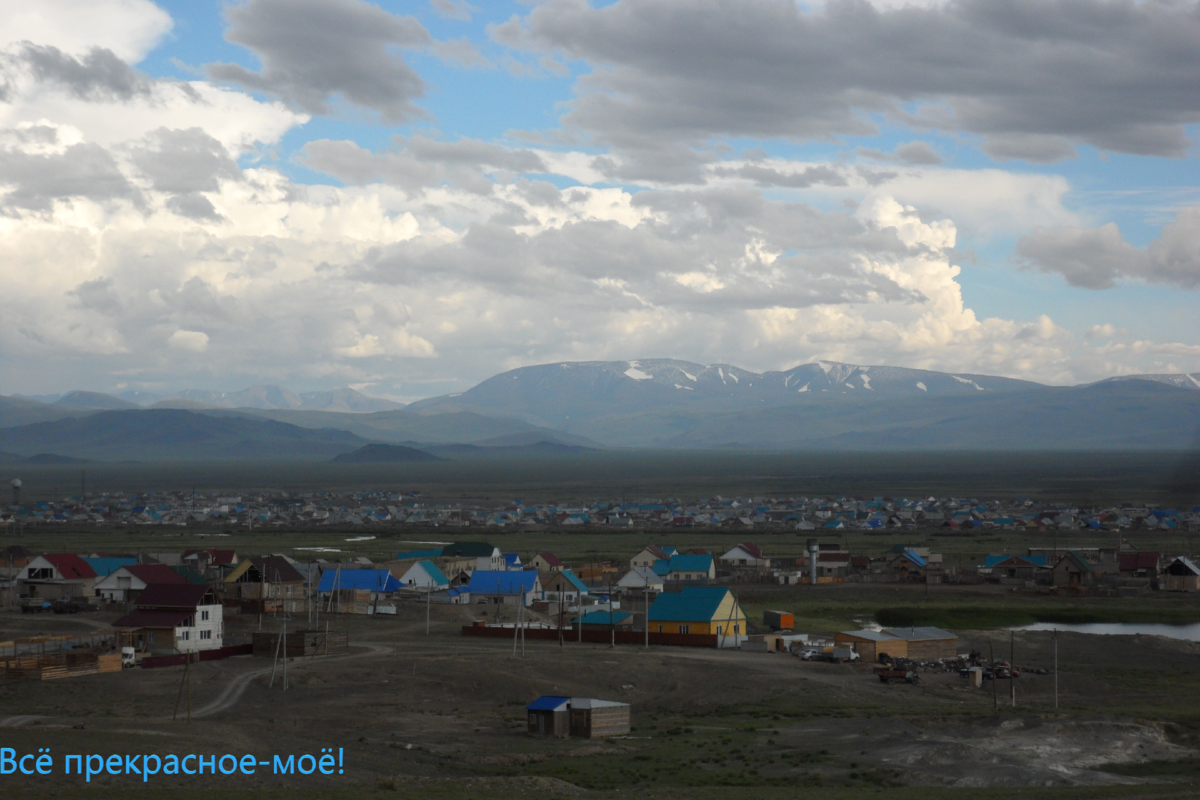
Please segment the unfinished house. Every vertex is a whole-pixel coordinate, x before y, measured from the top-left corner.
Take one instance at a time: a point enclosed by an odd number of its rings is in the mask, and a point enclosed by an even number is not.
[[[48,600],[94,597],[94,586],[98,576],[88,563],[76,554],[59,553],[42,555],[32,559],[17,575],[18,592],[23,596]]]
[[[297,613],[306,611],[306,583],[304,577],[289,560],[281,556],[266,556],[247,559],[239,563],[223,580],[224,604],[237,608],[243,613]]]
[[[152,584],[185,584],[190,583],[186,577],[170,567],[162,564],[136,564],[121,567],[105,577],[98,580],[95,585],[96,594],[108,602],[125,602],[136,601],[142,591]]]

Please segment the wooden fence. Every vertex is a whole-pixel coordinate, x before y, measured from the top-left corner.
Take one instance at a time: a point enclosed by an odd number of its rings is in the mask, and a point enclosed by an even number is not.
[[[566,642],[579,642],[608,644],[614,640],[618,644],[644,645],[646,641],[646,633],[639,631],[617,631],[586,629],[582,631],[582,640],[578,630],[574,627],[563,629],[563,637]],[[649,644],[658,645],[704,647],[716,648],[718,644],[718,635],[661,633],[649,632]],[[467,636],[514,639],[514,627],[501,627],[472,625],[462,627],[462,635]],[[558,641],[559,637],[559,630],[550,628],[526,628],[523,632],[526,639]]]

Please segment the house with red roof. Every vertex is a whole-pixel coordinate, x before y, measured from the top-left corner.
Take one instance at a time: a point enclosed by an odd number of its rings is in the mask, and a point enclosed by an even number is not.
[[[143,590],[152,584],[185,584],[189,582],[184,576],[167,565],[159,564],[136,564],[121,567],[112,573],[98,580],[95,585],[96,594],[109,602],[119,602],[136,601]]]
[[[549,572],[560,571],[564,569],[564,564],[556,555],[550,552],[541,552],[536,555],[530,563],[530,568],[539,572]]]
[[[757,545],[751,542],[741,542],[718,559],[726,566],[737,568],[749,568],[761,569],[769,567],[769,560]]]
[[[149,584],[140,593],[134,610],[115,621],[113,627],[127,631],[138,651],[154,653],[182,653],[221,648],[223,641],[223,624],[222,607],[210,586],[186,583],[182,584]]]
[[[20,572],[17,577],[19,592],[24,596],[53,600],[63,598],[84,598],[94,596],[94,585],[98,576],[94,569],[80,556],[68,553],[40,555],[30,561]]]
[[[1161,557],[1159,552],[1138,552],[1130,553],[1124,552],[1119,555],[1120,573],[1122,577],[1133,578],[1148,578],[1153,580],[1158,577]]]

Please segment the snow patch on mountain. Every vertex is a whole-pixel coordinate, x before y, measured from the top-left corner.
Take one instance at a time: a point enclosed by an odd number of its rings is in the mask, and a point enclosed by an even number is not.
[[[654,376],[639,369],[641,363],[637,361],[627,362],[629,368],[623,373],[632,379],[640,381],[653,379]]]

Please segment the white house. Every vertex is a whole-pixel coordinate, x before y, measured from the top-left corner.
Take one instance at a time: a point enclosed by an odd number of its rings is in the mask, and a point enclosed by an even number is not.
[[[144,589],[151,584],[185,584],[189,582],[179,573],[164,564],[136,564],[121,567],[96,582],[95,590],[98,595],[106,600],[114,602],[124,602],[136,600]]]
[[[635,567],[619,580],[617,585],[621,590],[663,592],[663,579],[655,573],[653,569],[648,567]]]
[[[483,571],[503,571],[508,569],[507,560],[498,547],[493,547],[492,555],[477,557],[476,562],[475,569]]]
[[[764,568],[769,567],[769,559],[765,557],[760,548],[752,542],[742,542],[723,555],[718,559],[723,563],[732,567],[741,567]]]
[[[423,560],[414,563],[403,575],[400,579],[401,587],[437,591],[450,589],[450,581],[432,561]]]
[[[140,593],[135,610],[115,621],[112,627],[130,630],[137,649],[153,652],[194,652],[221,648],[223,644],[223,622],[222,607],[209,585],[181,584],[150,584]]]

